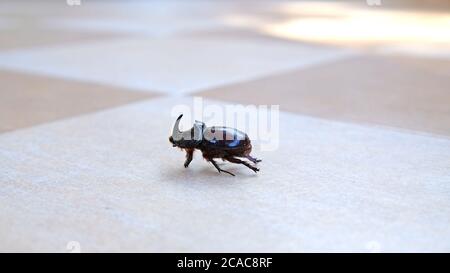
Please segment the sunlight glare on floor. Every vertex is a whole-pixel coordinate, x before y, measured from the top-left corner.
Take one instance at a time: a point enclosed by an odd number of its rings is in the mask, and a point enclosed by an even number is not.
[[[312,2],[288,2],[279,5],[278,12],[284,16],[285,20],[260,22],[256,20],[246,20],[242,19],[231,21],[235,24],[242,23],[257,29],[264,34],[279,38],[301,41],[350,46],[365,46],[394,45],[398,47],[408,47],[433,50],[443,50],[450,51],[450,12],[436,12],[412,10],[400,10],[384,9],[380,7],[368,7],[346,3]]]

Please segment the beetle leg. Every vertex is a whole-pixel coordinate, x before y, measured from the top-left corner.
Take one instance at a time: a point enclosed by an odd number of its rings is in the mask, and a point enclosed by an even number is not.
[[[225,159],[229,161],[230,162],[238,164],[242,164],[244,165],[255,172],[255,173],[259,171],[259,169],[253,166],[252,166],[248,163],[237,158],[231,157],[226,157]]]
[[[194,149],[186,149],[186,160],[184,164],[184,167],[187,168],[193,159],[193,157]]]
[[[215,167],[218,171],[219,173],[224,172],[229,174],[233,176],[236,176],[232,173],[221,169],[213,159],[209,159],[208,161],[210,161]]]
[[[247,159],[256,164],[262,161],[262,160],[255,158],[249,155],[245,156]]]

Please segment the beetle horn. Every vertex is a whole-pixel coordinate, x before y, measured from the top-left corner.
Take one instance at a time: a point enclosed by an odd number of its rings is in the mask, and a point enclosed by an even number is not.
[[[181,114],[177,119],[174,125],[173,130],[172,136],[174,140],[180,140],[182,136],[182,132],[179,129],[179,125],[180,121],[183,116],[183,114]]]

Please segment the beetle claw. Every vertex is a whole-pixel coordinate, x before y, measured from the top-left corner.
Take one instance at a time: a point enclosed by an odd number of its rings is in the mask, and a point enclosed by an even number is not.
[[[209,159],[209,160],[215,167],[218,171],[220,173],[222,172],[227,173],[233,176],[236,176],[232,173],[221,169],[213,159]]]
[[[262,162],[262,160],[260,159],[255,158],[249,155],[247,156],[246,157],[246,158],[255,164],[260,163],[258,162]]]
[[[231,176],[235,176],[236,175],[232,173],[224,170],[220,170],[222,171],[219,171],[219,173],[222,172],[224,172],[231,175]]]

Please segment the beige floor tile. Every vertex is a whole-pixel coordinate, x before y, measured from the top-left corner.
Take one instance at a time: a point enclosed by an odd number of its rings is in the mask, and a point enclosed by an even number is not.
[[[361,56],[307,69],[301,69],[280,75],[276,75],[245,83],[227,86],[195,94],[212,98],[249,104],[279,104],[282,110],[339,120],[379,124],[429,132],[439,134],[450,135],[450,61],[401,57]]]
[[[78,31],[70,31],[46,29],[42,28],[30,29],[20,29],[5,29],[0,32],[0,50],[6,50],[42,46],[68,44],[75,42],[100,40],[118,37],[118,34],[100,33],[90,33]]]
[[[289,45],[300,46],[312,46],[316,48],[330,49],[331,48],[336,49],[336,46],[331,46],[324,44],[313,43],[306,41],[299,41],[284,39],[281,37],[277,37],[264,34],[251,29],[245,29],[229,28],[223,27],[225,28],[218,28],[209,30],[205,30],[187,31],[178,35],[191,38],[203,39],[216,40],[247,40],[255,42],[256,41],[260,43],[271,43],[275,42],[282,43]]]
[[[0,132],[8,131],[26,127],[59,119],[78,115],[98,110],[125,104],[139,100],[155,97],[157,93],[143,92],[138,92],[94,84],[30,75],[4,71],[0,71],[0,81],[2,85],[0,92]]]
[[[58,23],[50,24],[47,17],[41,16],[13,15],[15,16],[7,16],[3,17],[3,24],[0,24],[0,50],[6,50],[42,46],[66,44],[70,44],[74,42],[81,42],[116,38],[124,35],[119,33],[108,31],[93,31],[89,32],[72,29],[65,29],[56,27]]]

